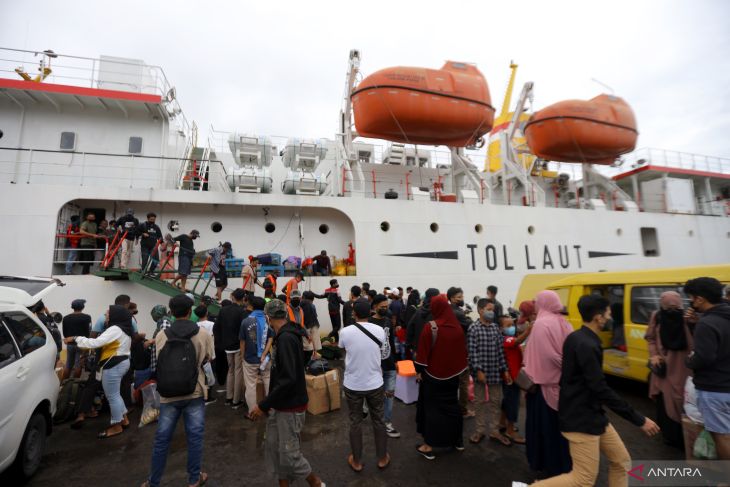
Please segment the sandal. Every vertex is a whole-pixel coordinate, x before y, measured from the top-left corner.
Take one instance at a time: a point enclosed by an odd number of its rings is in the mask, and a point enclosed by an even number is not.
[[[105,429],[97,435],[97,438],[102,439],[110,438],[122,434],[123,430],[116,433],[109,433],[109,429]]]
[[[354,462],[354,458],[352,454],[350,454],[347,459],[348,464],[353,471],[357,473],[363,472],[362,471],[365,465],[362,465],[358,468],[355,467]]]
[[[476,433],[474,433],[474,434],[470,436],[469,441],[474,444],[477,444],[481,442],[485,436],[484,434]]]
[[[386,456],[387,460],[385,464],[381,465],[379,461],[378,463],[378,467],[380,470],[384,470],[385,469],[389,466],[391,462],[391,458],[389,454],[386,454]]]
[[[426,459],[429,460],[434,460],[436,457],[432,450],[430,451],[425,451],[421,450],[421,446],[424,446],[422,445],[417,445],[416,448],[417,452]]]
[[[199,475],[199,479],[197,483],[189,487],[202,487],[207,482],[208,478],[208,474],[204,472],[201,471]]]
[[[489,436],[490,440],[492,440],[500,443],[505,446],[511,446],[512,444],[511,440],[505,435],[499,434],[499,437],[493,434]]]
[[[512,443],[523,445],[527,443],[524,437],[521,437],[517,435],[512,435],[504,434],[505,437],[509,439]]]

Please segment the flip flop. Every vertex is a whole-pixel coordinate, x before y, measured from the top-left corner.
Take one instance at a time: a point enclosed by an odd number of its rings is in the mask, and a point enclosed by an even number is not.
[[[490,440],[498,442],[505,446],[511,446],[512,444],[511,440],[506,436],[501,434],[500,435],[500,436],[489,435]]]
[[[423,451],[419,448],[423,445],[416,445],[416,449],[419,454],[423,457],[428,460],[434,460],[436,457],[433,451]]]
[[[109,435],[108,430],[104,430],[98,434],[97,437],[99,439],[105,439],[113,437],[122,434],[123,430],[117,433],[110,434]]]
[[[383,465],[382,466],[379,462],[378,465],[377,465],[380,470],[383,470],[387,468],[391,463],[391,458],[389,454],[386,454],[387,460],[387,462]]]
[[[352,454],[348,456],[347,460],[348,464],[353,471],[357,473],[361,473],[364,467],[364,465],[362,465],[359,469],[354,466],[354,458]]]
[[[521,437],[504,434],[505,437],[509,439],[512,443],[523,445],[527,443],[526,442],[525,438]]]
[[[199,479],[197,483],[189,487],[201,487],[205,485],[208,479],[208,474],[204,472],[200,471],[202,472],[199,475]]]

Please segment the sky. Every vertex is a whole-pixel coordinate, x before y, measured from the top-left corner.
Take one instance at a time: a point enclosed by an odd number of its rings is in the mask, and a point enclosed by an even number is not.
[[[174,86],[185,115],[205,130],[212,125],[215,129],[266,135],[333,138],[337,128],[350,48],[360,49],[363,75],[394,65],[439,68],[445,60],[474,62],[487,78],[494,106],[500,109],[508,79],[510,59],[519,64],[513,103],[525,81],[535,81],[534,105],[537,109],[564,99],[588,99],[608,90],[592,79],[609,86],[635,109],[640,134],[638,146],[730,157],[730,2],[722,0],[670,1],[458,1],[408,1],[326,2],[318,0],[262,2],[230,1],[110,1],[0,0],[0,46],[33,50],[52,49],[58,53],[92,57],[110,55],[137,59],[162,67]]]

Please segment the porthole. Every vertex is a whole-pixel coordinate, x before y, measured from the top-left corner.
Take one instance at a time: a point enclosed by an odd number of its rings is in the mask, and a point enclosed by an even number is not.
[[[483,226],[480,224],[476,224],[474,228],[476,233],[482,233],[483,229]]]
[[[274,232],[276,228],[274,223],[270,223],[270,222],[265,225],[265,231],[268,233],[272,233]]]
[[[621,228],[618,228],[616,231],[616,235],[618,236],[622,236],[622,232],[623,233]]]
[[[390,228],[390,224],[386,221],[382,221],[384,222],[381,222],[380,227],[383,232],[387,232]]]
[[[435,233],[438,232],[439,228],[439,225],[436,223],[431,223],[430,226],[430,230]]]
[[[221,223],[216,221],[217,222],[213,222],[210,227],[213,232],[215,233],[219,233],[222,229],[222,225]]]
[[[326,224],[321,224],[319,227],[319,232],[322,234],[327,234],[329,231],[329,226]]]
[[[693,230],[689,230],[688,233],[689,237],[693,237],[694,236],[694,232]]]
[[[528,234],[533,235],[535,231],[535,230],[534,226],[530,225],[527,230],[528,232]]]

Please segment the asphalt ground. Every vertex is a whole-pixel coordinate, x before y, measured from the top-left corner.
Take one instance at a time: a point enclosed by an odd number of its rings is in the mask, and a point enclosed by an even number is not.
[[[465,452],[446,451],[431,462],[414,453],[420,439],[415,430],[415,405],[407,405],[395,400],[393,425],[402,432],[401,438],[388,440],[392,463],[384,472],[377,469],[372,432],[366,419],[364,430],[364,471],[358,474],[349,469],[346,459],[349,452],[347,410],[343,399],[343,409],[316,416],[308,414],[302,434],[302,451],[316,472],[329,487],[434,486],[510,486],[513,481],[531,482],[537,478],[527,465],[524,446],[507,447],[486,440],[477,446],[465,441]],[[61,486],[139,486],[145,479],[149,468],[155,425],[137,428],[141,409],[136,407],[129,416],[133,426],[118,437],[100,440],[95,437],[107,424],[108,413],[87,422],[81,430],[71,430],[69,423],[56,426],[50,438],[42,464],[37,474],[26,483],[0,475],[0,486],[56,487]],[[223,404],[223,394],[219,394],[220,401],[207,406],[203,469],[211,476],[207,486],[270,486],[278,484],[267,472],[262,445],[264,441],[265,421],[255,422],[244,419],[245,409],[233,410]],[[610,418],[634,459],[683,459],[683,452],[663,444],[660,436],[649,439],[636,427],[610,412]],[[170,450],[163,485],[186,486],[186,445],[183,425],[179,423]],[[642,414],[654,417],[654,405],[647,397],[647,385],[612,378],[609,383]],[[602,458],[600,474],[596,485],[607,485],[607,462]],[[474,420],[465,422],[465,439],[474,429]],[[524,432],[524,399],[519,421]]]

